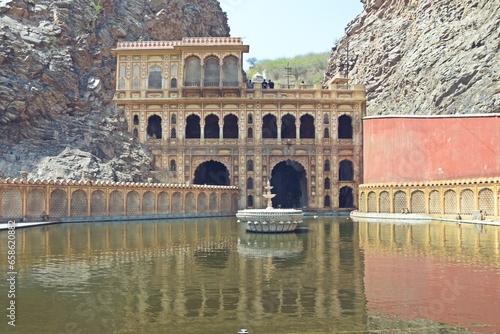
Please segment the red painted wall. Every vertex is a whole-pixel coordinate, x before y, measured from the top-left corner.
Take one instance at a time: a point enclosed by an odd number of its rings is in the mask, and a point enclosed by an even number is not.
[[[500,305],[500,272],[498,268],[482,266],[472,267],[456,262],[423,256],[410,256],[406,254],[382,254],[365,248],[365,292],[368,308],[372,314],[382,313],[395,315],[399,318],[405,318],[409,319],[422,318],[441,323],[468,328],[477,332],[500,333],[500,323],[499,319]],[[440,277],[430,281],[429,277]]]
[[[444,180],[490,177],[500,177],[500,114],[495,114],[488,115],[464,116],[458,117],[454,116],[440,117],[433,116],[395,117],[370,117],[364,119],[364,159],[364,183]]]

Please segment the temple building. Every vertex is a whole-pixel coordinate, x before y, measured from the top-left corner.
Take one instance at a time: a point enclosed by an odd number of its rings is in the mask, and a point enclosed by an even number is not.
[[[357,207],[359,185],[362,181],[362,119],[366,110],[365,88],[361,85],[349,85],[346,78],[337,78],[325,85],[275,85],[273,89],[263,87],[262,82],[248,82],[243,68],[243,54],[249,52],[249,46],[243,44],[241,38],[221,37],[186,37],[177,41],[150,41],[120,42],[113,51],[117,61],[116,88],[115,101],[118,108],[123,110],[128,122],[128,130],[151,150],[154,157],[154,174],[157,180],[168,183],[183,183],[239,186],[240,192],[239,208],[264,207],[263,188],[269,178],[276,197],[272,200],[275,207],[296,207],[332,211]]]

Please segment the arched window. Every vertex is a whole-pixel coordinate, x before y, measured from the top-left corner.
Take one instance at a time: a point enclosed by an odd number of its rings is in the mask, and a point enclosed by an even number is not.
[[[253,117],[252,113],[249,113],[248,116],[248,124],[253,124]]]
[[[126,71],[126,66],[123,64],[120,65],[119,74],[119,89],[125,89],[125,85]]]
[[[138,115],[134,115],[133,122],[134,125],[138,125],[139,124],[139,120]]]
[[[254,171],[254,164],[253,159],[252,161],[251,159],[247,161],[247,172],[251,172]]]
[[[201,134],[200,121],[200,117],[196,115],[192,114],[186,118],[186,138],[200,138]]]
[[[325,172],[329,172],[331,170],[330,163],[329,159],[326,159],[324,163],[324,170]]]
[[[178,65],[174,64],[171,68],[171,88],[177,88],[177,83],[178,69]]]
[[[304,139],[309,138],[315,139],[315,134],[314,119],[312,115],[306,114],[307,115],[303,115],[300,119],[300,138]]]
[[[204,86],[207,87],[217,87],[219,86],[220,78],[220,68],[219,61],[220,60],[215,57],[209,57],[209,58],[205,60],[204,67]]]
[[[176,78],[172,78],[171,81],[171,88],[177,88],[177,80]]]
[[[353,181],[354,179],[354,172],[353,163],[348,160],[344,160],[340,162],[339,169],[339,181]]]
[[[205,119],[204,135],[205,136],[203,137],[208,139],[219,138],[219,134],[220,129],[219,124],[219,119],[216,115],[210,114],[212,115],[208,115]]]
[[[176,138],[176,130],[177,129],[173,128],[171,130],[171,138],[174,139]]]
[[[247,198],[247,207],[253,207],[254,203],[253,196],[251,195],[250,194]]]
[[[329,114],[327,113],[325,113],[323,118],[323,122],[324,124],[328,124],[330,123],[329,118]]]
[[[160,66],[156,65],[153,66],[149,68],[148,83],[148,89],[162,89],[162,70]]]
[[[172,159],[170,162],[170,171],[176,171],[176,161]]]
[[[187,87],[192,86],[200,86],[201,78],[201,63],[199,58],[195,57],[191,57],[186,60],[185,75],[185,81],[184,85]]]
[[[247,188],[248,190],[252,190],[253,188],[253,177],[252,179],[251,177],[247,179]]]
[[[223,138],[238,138],[238,120],[237,116],[231,114],[224,117],[223,134]]]
[[[252,139],[253,137],[253,130],[252,128],[248,128],[247,138]]]
[[[171,124],[176,124],[176,116],[177,115],[173,114],[171,116]]]
[[[339,194],[339,207],[342,208],[350,208],[354,207],[354,201],[353,190],[351,187],[345,186],[340,189]]]
[[[325,178],[324,183],[324,189],[327,190],[331,189],[331,185],[330,178],[326,177],[328,178]]]
[[[239,86],[239,63],[237,58],[233,56],[229,56],[224,59],[222,73],[223,86],[230,87],[235,87]]]
[[[331,199],[329,195],[326,195],[324,198],[324,207],[330,207],[331,205]]]
[[[133,67],[133,83],[132,88],[136,90],[140,89],[140,69],[139,65],[135,64]]]
[[[277,123],[276,118],[274,115],[268,114],[263,117],[262,134],[262,138],[277,138]]]
[[[330,138],[329,135],[329,130],[330,129],[326,128],[324,130],[324,138]]]
[[[352,125],[352,121],[351,117],[346,115],[343,115],[339,117],[338,122],[338,138],[341,139],[352,139],[353,135]]]
[[[289,114],[287,114],[282,117],[281,134],[281,138],[296,138],[296,132],[295,117]]]
[[[148,120],[147,133],[148,139],[161,139],[162,137],[162,132],[161,117],[157,115],[152,115]]]

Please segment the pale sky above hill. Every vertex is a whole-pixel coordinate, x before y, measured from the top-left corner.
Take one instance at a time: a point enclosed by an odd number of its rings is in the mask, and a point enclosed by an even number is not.
[[[248,68],[247,58],[254,57],[259,60],[289,57],[310,53],[329,52],[335,40],[343,36],[345,28],[349,22],[362,12],[363,6],[359,0],[219,0],[222,8],[227,14],[232,37],[242,37],[245,44],[250,45],[250,53],[245,55],[244,67]]]

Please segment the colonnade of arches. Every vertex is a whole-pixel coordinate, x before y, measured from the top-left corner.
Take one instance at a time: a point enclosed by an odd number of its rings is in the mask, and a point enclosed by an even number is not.
[[[186,117],[185,134],[185,138],[189,139],[198,138],[212,139],[221,138],[235,139],[239,138],[239,121],[238,116],[231,114],[225,115],[221,121],[220,117],[214,114],[209,114],[203,119],[199,116],[195,114],[191,114]],[[265,114],[262,120],[262,139],[294,139],[298,138],[303,139],[315,139],[315,121],[314,116],[307,114],[301,116],[298,121],[293,115],[289,114],[284,115],[281,120],[279,127],[276,116],[269,114]],[[342,115],[338,118],[337,135],[337,139],[353,139],[352,117],[346,115]],[[147,132],[147,139],[162,139],[162,117],[155,114],[148,117]],[[253,116],[250,112],[247,119],[247,138],[254,139],[254,125]],[[170,122],[171,126],[170,133],[170,138],[175,139],[177,136],[176,126],[177,122],[175,115],[172,115]],[[329,118],[324,118],[323,138],[330,138],[330,136]],[[133,132],[134,136],[138,137],[137,125],[139,125],[139,119],[138,115],[133,115],[133,122],[134,127]]]
[[[500,190],[497,196],[492,188],[484,188],[475,189],[473,188],[443,189],[424,189],[392,190],[360,191],[360,212],[387,213],[400,213],[408,210],[413,213],[448,215],[472,215],[474,211],[483,210],[490,216],[496,216],[500,211],[500,200],[498,200],[498,205],[496,205],[495,197],[500,198]]]
[[[50,218],[100,216],[142,215],[165,214],[200,213],[228,213],[237,211],[238,194],[234,191],[228,192],[208,190],[204,191],[183,189],[179,190],[172,189],[166,190],[92,189],[87,188],[75,190],[61,189],[34,188],[25,190],[21,188],[0,190],[0,218],[7,218],[18,219],[25,218],[29,220],[38,219],[44,215]]]
[[[240,68],[238,58],[234,56],[228,56],[221,60],[212,54],[203,60],[196,56],[192,56],[186,59],[185,64],[184,86],[187,87],[229,87],[234,87],[239,86],[240,80]]]

